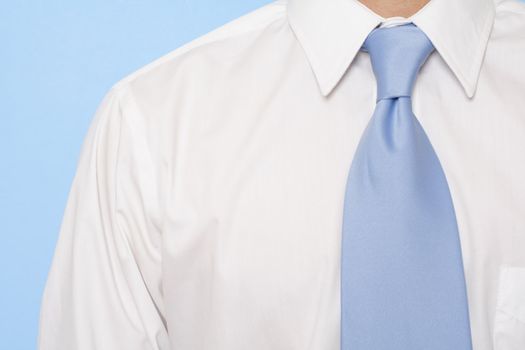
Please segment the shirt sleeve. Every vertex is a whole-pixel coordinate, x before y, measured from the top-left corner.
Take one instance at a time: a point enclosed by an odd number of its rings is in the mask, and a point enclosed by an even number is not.
[[[50,270],[42,298],[40,313],[38,343],[38,350],[144,350],[148,349],[167,350],[169,345],[163,309],[161,285],[160,232],[160,199],[151,149],[146,138],[144,122],[119,85],[115,85],[106,94],[95,113],[82,145],[75,175],[71,185]]]

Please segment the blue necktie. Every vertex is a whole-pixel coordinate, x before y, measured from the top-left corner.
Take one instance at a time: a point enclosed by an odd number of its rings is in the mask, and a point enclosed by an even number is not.
[[[341,274],[341,350],[468,350],[472,349],[467,299],[460,243],[454,209],[444,172],[429,140],[412,111],[412,90],[418,71],[435,47],[417,26],[411,23],[399,26],[376,28],[366,38],[362,49],[369,53],[377,84],[377,95],[375,111],[360,141],[349,172],[345,196],[342,239]]]

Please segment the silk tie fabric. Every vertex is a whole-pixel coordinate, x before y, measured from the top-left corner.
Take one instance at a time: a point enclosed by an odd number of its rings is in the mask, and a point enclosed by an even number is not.
[[[466,350],[472,348],[469,322],[467,298],[460,243],[454,209],[446,179],[436,154],[422,127],[413,113],[411,95],[415,79],[421,67],[434,48],[427,36],[413,23],[391,27],[375,28],[365,40],[362,49],[369,53],[377,85],[377,95],[375,111],[361,138],[348,175],[344,206],[341,267],[341,350]]]

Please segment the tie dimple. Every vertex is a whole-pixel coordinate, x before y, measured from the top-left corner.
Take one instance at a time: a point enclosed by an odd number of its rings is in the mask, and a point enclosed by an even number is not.
[[[411,96],[415,79],[419,70],[434,48],[431,42],[425,34],[417,27],[413,24],[408,24],[385,28],[376,28],[367,37],[362,47],[363,51],[367,51],[369,53],[373,69],[377,82],[377,101],[382,99]]]

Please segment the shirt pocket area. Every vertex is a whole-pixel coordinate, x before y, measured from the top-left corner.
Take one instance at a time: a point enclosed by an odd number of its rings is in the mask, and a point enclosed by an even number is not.
[[[494,326],[494,350],[525,350],[525,267],[509,266],[501,266],[498,288],[498,296],[495,315]]]

